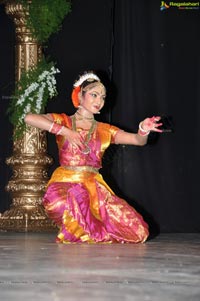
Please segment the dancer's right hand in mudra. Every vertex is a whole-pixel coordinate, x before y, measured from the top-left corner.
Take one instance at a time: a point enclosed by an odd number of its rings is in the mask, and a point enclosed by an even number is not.
[[[77,132],[73,130],[66,128],[62,131],[62,134],[66,139],[72,146],[80,147],[80,148],[84,147],[84,142],[82,136]]]

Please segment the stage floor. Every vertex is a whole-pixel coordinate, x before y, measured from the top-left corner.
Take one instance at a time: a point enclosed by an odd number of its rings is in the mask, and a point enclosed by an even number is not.
[[[39,300],[57,301],[64,300],[77,301],[87,300],[104,301],[109,300],[120,301],[124,300],[137,301],[187,301],[200,300],[200,234],[162,234],[144,244],[115,244],[111,245],[101,244],[78,244],[62,245],[54,243],[55,233],[48,234],[44,233],[8,233],[0,232],[0,300],[8,301]]]

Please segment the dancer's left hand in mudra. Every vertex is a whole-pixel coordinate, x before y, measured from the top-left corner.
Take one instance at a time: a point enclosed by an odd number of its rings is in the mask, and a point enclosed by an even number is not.
[[[159,122],[161,118],[160,116],[152,116],[154,117],[144,119],[140,124],[140,126],[143,130],[147,132],[150,131],[157,132],[161,133],[162,131],[162,130],[158,128],[163,124],[160,122]]]

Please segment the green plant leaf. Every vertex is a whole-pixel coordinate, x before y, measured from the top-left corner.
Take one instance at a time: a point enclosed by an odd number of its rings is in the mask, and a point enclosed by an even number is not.
[[[71,10],[71,1],[61,0],[32,0],[30,4],[28,0],[19,0],[24,7],[29,13],[27,20],[27,26],[30,30],[35,38],[42,44],[46,42],[52,33],[55,33],[60,30],[63,21],[65,17]]]

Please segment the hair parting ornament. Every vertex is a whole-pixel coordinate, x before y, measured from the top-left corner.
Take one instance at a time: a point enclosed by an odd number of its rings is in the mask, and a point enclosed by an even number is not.
[[[98,76],[92,72],[87,72],[80,76],[79,78],[74,84],[73,86],[74,88],[71,95],[73,104],[75,108],[79,108],[77,107],[81,104],[79,102],[79,98],[78,95],[80,91],[81,93],[81,85],[86,81],[93,83],[91,82],[95,81],[100,82],[100,80]]]

